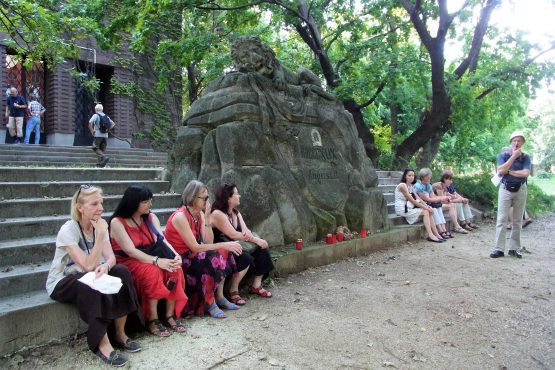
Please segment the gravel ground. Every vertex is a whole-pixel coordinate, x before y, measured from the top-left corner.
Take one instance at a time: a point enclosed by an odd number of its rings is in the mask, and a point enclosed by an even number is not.
[[[145,334],[138,338],[145,350],[129,356],[132,369],[365,369],[395,368],[404,369],[555,369],[555,307],[553,293],[555,282],[554,226],[555,214],[549,214],[538,219],[523,231],[523,245],[532,252],[520,260],[506,257],[495,260],[488,257],[493,242],[494,226],[491,221],[484,221],[481,228],[468,235],[458,235],[447,243],[435,244],[423,241],[402,245],[389,250],[309,270],[274,281],[272,300],[252,297],[246,306],[230,314],[229,319],[194,318],[186,321],[187,334],[161,339]],[[48,368],[67,369],[108,368],[87,350],[84,337],[20,353],[0,361],[0,368]]]

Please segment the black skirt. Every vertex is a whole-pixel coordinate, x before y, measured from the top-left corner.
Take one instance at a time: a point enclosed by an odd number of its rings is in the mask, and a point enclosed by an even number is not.
[[[256,248],[252,253],[244,252],[240,255],[235,257],[236,262],[238,271],[241,271],[250,266],[248,274],[256,276],[263,275],[265,278],[274,268],[273,262],[268,249]]]
[[[144,325],[144,319],[140,307],[137,295],[130,272],[125,266],[117,264],[110,270],[109,275],[121,278],[123,286],[117,294],[103,294],[78,281],[85,273],[73,274],[65,277],[57,283],[50,297],[55,300],[62,303],[71,303],[77,306],[81,319],[88,324],[87,336],[88,348],[95,353],[102,338],[108,331],[110,325],[114,319],[133,314],[134,318],[129,322],[141,325]]]

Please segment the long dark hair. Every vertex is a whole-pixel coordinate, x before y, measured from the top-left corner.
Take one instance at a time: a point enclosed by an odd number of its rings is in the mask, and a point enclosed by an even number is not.
[[[228,200],[234,195],[234,190],[237,186],[233,183],[229,184],[225,183],[218,186],[215,192],[215,200],[212,206],[212,212],[216,209],[220,210],[225,214],[227,214],[229,205]]]
[[[142,185],[130,185],[126,190],[122,198],[116,208],[109,221],[116,217],[129,218],[138,210],[139,204],[143,201],[152,199],[153,195],[152,191],[148,188]]]
[[[406,183],[406,177],[409,171],[410,172],[416,172],[412,169],[408,168],[407,167],[404,171],[400,181],[402,183]],[[415,184],[416,182],[416,174],[415,174],[413,182],[410,184]]]

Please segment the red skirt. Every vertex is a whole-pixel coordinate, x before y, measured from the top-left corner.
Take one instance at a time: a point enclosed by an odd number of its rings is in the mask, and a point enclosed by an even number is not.
[[[151,314],[149,304],[149,300],[159,300],[163,299],[175,301],[175,313],[176,317],[180,317],[188,299],[185,293],[185,285],[184,276],[181,269],[172,273],[162,269],[159,267],[150,263],[141,262],[133,258],[127,258],[116,255],[117,262],[125,265],[131,273],[133,280],[141,305],[145,319],[150,320]],[[171,278],[175,280],[175,286],[171,291],[166,288],[166,282]]]

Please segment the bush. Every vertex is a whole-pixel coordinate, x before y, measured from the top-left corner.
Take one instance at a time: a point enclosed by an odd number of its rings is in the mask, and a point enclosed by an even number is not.
[[[497,207],[498,189],[491,182],[491,175],[487,173],[472,176],[458,177],[455,178],[455,183],[458,192],[473,202],[472,205],[483,210],[492,211],[496,211]],[[534,217],[545,212],[555,211],[555,196],[548,195],[538,186],[532,183],[528,183],[527,211]]]
[[[538,171],[538,173],[536,175],[537,178],[542,179],[550,179],[552,176],[553,175],[548,172],[544,171]]]

